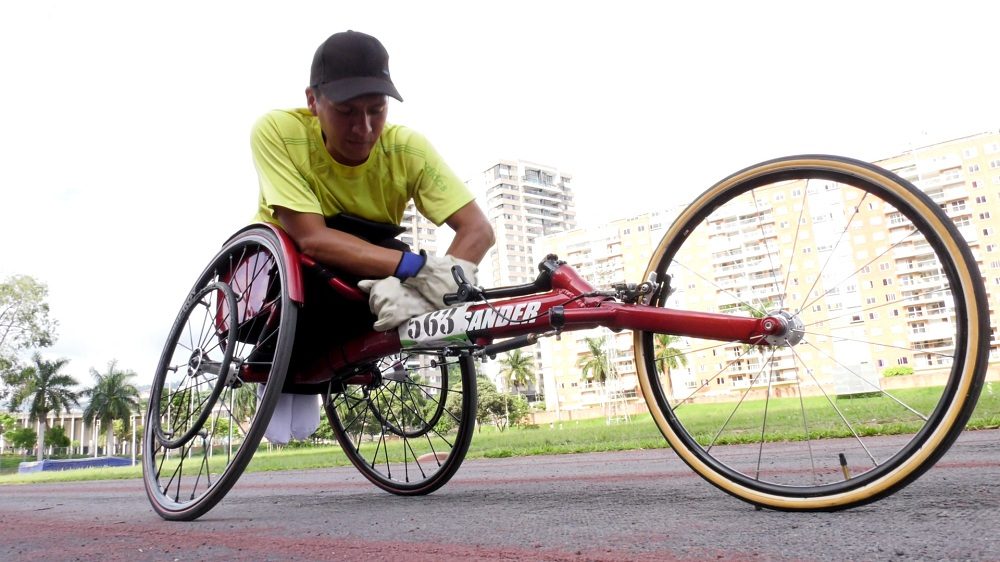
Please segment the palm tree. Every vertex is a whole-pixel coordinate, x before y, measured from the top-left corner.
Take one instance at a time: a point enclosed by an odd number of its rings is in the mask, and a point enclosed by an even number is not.
[[[672,399],[672,381],[670,373],[670,369],[676,369],[682,366],[687,366],[688,362],[686,355],[683,355],[681,351],[672,346],[679,341],[678,337],[668,334],[654,334],[654,360],[657,368],[664,376],[666,380],[666,388],[668,395],[668,399]]]
[[[577,362],[577,367],[581,368],[581,379],[598,382],[603,386],[606,383],[610,369],[609,359],[605,351],[607,341],[607,337],[599,337],[591,338],[587,337],[585,341],[587,348],[583,356],[580,357]]]
[[[113,360],[108,363],[107,373],[99,373],[91,368],[90,373],[96,382],[94,386],[82,392],[81,396],[89,397],[90,401],[83,413],[83,418],[88,422],[98,419],[106,429],[106,446],[108,455],[112,454],[113,450],[114,430],[114,420],[123,420],[126,432],[130,426],[132,415],[139,407],[139,393],[137,388],[128,381],[137,375],[131,370],[124,371],[117,369],[117,361]]]
[[[23,404],[28,404],[29,421],[39,422],[37,434],[37,461],[43,460],[44,436],[48,428],[47,419],[50,412],[69,411],[71,405],[79,406],[79,394],[70,388],[79,384],[72,376],[58,372],[68,363],[69,359],[61,359],[54,361],[46,361],[36,352],[32,359],[34,364],[24,369],[17,377],[17,385],[12,396],[10,406],[12,410],[19,409]]]
[[[523,353],[519,348],[505,355],[500,361],[501,368],[500,372],[508,389],[515,388],[528,387],[535,383],[535,374],[532,367],[534,367],[532,357]]]

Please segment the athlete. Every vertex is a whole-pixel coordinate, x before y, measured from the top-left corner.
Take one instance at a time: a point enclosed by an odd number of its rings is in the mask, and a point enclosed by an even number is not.
[[[403,126],[387,123],[388,97],[403,101],[389,74],[387,51],[375,37],[348,30],[328,37],[315,52],[306,94],[307,108],[271,111],[258,120],[252,131],[252,153],[260,184],[258,209],[255,220],[279,224],[304,254],[338,272],[362,279],[357,285],[369,295],[368,307],[375,318],[375,330],[391,330],[411,317],[444,307],[443,295],[458,290],[450,269],[459,264],[470,282],[476,283],[477,265],[495,241],[491,226],[470,192],[421,134]],[[455,233],[444,257],[415,253],[396,238],[405,208],[411,199],[421,214],[437,225],[447,224]],[[315,395],[284,395],[277,406],[267,436],[273,442],[287,442],[289,437],[304,438],[318,425],[318,404]],[[296,354],[301,342],[322,336],[329,342],[330,326],[370,325],[371,317],[357,318],[344,306],[312,307],[312,294],[305,307],[315,318],[317,309],[325,312],[318,322],[305,321],[308,333],[297,335]]]

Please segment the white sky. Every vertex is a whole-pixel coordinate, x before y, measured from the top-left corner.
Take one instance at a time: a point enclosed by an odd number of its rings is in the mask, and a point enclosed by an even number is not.
[[[58,343],[43,354],[72,360],[65,371],[89,385],[88,368],[102,370],[113,357],[148,383],[164,338],[190,284],[224,240],[253,216],[257,188],[248,148],[249,127],[265,110],[302,106],[313,51],[330,33],[350,28],[378,36],[388,49],[393,77],[406,102],[391,104],[390,120],[423,131],[463,179],[471,178],[493,158],[521,158],[557,166],[574,175],[579,219],[584,225],[684,202],[728,174],[760,160],[794,153],[825,152],[877,160],[912,148],[1000,127],[999,2],[553,2],[509,0],[502,2],[135,2],[33,0],[0,6],[0,184],[0,278],[27,273],[48,284],[52,314],[60,323]]]

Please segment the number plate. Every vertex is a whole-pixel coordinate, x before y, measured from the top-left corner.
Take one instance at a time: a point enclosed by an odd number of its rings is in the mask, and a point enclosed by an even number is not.
[[[415,317],[400,326],[398,332],[402,348],[437,345],[448,343],[465,343],[469,341],[467,334],[469,323],[466,313],[472,304],[468,303],[460,306],[438,310]]]

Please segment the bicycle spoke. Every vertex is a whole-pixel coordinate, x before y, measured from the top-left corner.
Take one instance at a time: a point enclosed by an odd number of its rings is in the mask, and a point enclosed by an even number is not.
[[[824,397],[843,422],[858,443],[864,450],[872,462],[874,467],[878,465],[877,461],[856,431],[853,425],[847,419],[841,410],[830,397],[822,385],[818,385]],[[814,382],[818,382],[811,368],[805,367],[806,373],[812,378]],[[793,355],[801,362],[799,355],[793,348],[792,351]]]

